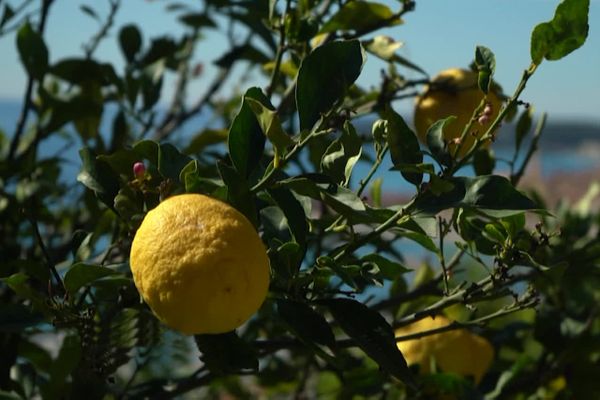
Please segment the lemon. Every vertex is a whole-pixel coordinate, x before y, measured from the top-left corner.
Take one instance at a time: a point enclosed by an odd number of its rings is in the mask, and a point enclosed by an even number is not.
[[[241,213],[221,201],[200,194],[184,194],[167,198],[146,215],[134,238],[131,249],[130,262],[135,284],[142,297],[159,319],[167,326],[186,334],[223,333],[237,328],[250,318],[262,304],[268,291],[270,272],[268,259],[264,245],[253,226]]]
[[[432,83],[417,99],[414,112],[414,122],[417,134],[420,140],[425,143],[428,128],[437,121],[453,115],[458,117],[446,126],[444,131],[445,139],[449,141],[454,138],[460,138],[464,127],[469,123],[474,111],[486,95],[477,87],[478,73],[473,71],[456,68],[451,68],[441,72],[432,79]],[[496,85],[492,85],[492,89],[487,96],[488,108],[490,112],[486,118],[482,119],[483,123],[476,121],[473,125],[471,130],[476,135],[468,134],[458,156],[463,157],[473,144],[475,140],[483,135],[497,116],[500,110],[502,102],[498,95],[498,89]],[[453,154],[456,145],[452,143],[448,146]]]
[[[464,329],[456,329],[411,340],[398,342],[398,347],[404,356],[408,365],[419,364],[421,373],[426,374],[431,373],[431,365],[435,365],[444,372],[473,378],[475,383],[478,384],[489,368],[494,358],[494,348],[487,340]],[[434,318],[428,317],[410,325],[396,330],[396,337],[404,336],[446,326],[452,322],[441,315]]]

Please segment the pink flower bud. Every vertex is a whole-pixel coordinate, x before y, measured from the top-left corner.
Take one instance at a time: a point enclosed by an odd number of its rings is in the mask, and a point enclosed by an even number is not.
[[[490,122],[491,116],[487,114],[483,114],[479,116],[478,121],[481,125],[484,125]]]
[[[491,104],[487,102],[482,113],[484,115],[489,117],[490,116],[493,114],[493,108]]]
[[[133,172],[136,178],[140,178],[144,176],[146,169],[144,163],[140,162],[136,162],[133,166]]]

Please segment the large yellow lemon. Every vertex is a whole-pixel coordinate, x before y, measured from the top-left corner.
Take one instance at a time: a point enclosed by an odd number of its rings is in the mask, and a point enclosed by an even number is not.
[[[220,201],[200,194],[186,194],[169,197],[146,215],[134,238],[131,249],[130,260],[134,281],[141,295],[157,317],[166,325],[185,334],[221,333],[233,330],[249,319],[262,304],[268,291],[270,272],[268,259],[264,245],[251,223],[239,211]]]
[[[464,329],[458,329],[411,340],[398,342],[398,347],[409,365],[419,364],[419,371],[424,374],[430,373],[432,364],[437,366],[443,372],[456,374],[467,377],[472,377],[475,383],[479,383],[493,361],[494,355],[494,348],[487,340]],[[446,326],[452,322],[441,315],[434,318],[428,317],[410,325],[396,330],[395,335],[400,337]]]
[[[478,76],[477,72],[456,68],[452,68],[443,71],[432,79],[432,84],[417,98],[414,113],[414,122],[418,137],[426,144],[426,136],[428,128],[437,121],[453,115],[457,117],[453,122],[447,125],[444,131],[446,141],[460,137],[465,126],[469,123],[474,111],[486,95],[479,89],[477,84]],[[476,138],[481,137],[497,116],[502,103],[498,95],[498,89],[493,85],[493,89],[489,91],[486,99],[492,112],[486,122],[482,123],[475,121],[471,130],[476,135],[468,134],[458,156],[463,157],[473,144]],[[449,147],[451,152],[454,152],[455,144],[451,143]]]

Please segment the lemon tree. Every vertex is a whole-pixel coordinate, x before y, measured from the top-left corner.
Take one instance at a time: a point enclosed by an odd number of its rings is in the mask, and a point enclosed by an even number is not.
[[[0,37],[15,43],[27,88],[14,131],[0,140],[0,399],[233,398],[415,399],[448,398],[600,398],[598,354],[599,222],[596,185],[578,203],[547,209],[540,195],[523,191],[520,181],[540,142],[546,119],[524,103],[521,96],[537,70],[583,46],[588,32],[589,0],[563,0],[553,18],[534,27],[530,39],[530,61],[515,72],[522,80],[501,95],[495,83],[496,58],[492,50],[480,44],[462,65],[430,77],[429,67],[402,56],[401,43],[384,29],[412,22],[415,1],[379,2],[365,0],[152,2],[138,7],[160,7],[178,28],[165,36],[152,36],[133,23],[121,25],[121,0],[65,5],[100,24],[79,55],[62,58],[45,32],[59,1],[1,2]],[[498,171],[490,144],[499,133],[513,138],[513,152]],[[369,88],[361,82],[371,63],[385,66]],[[415,98],[415,114],[404,112],[397,99]],[[382,187],[408,187],[402,198],[388,195]],[[98,50],[107,47],[122,58],[113,64]],[[212,53],[204,50],[208,40],[220,40]],[[443,318],[453,309],[461,324]]]

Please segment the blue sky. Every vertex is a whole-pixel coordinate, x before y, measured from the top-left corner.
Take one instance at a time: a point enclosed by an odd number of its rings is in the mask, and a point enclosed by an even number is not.
[[[522,71],[529,63],[529,40],[531,31],[537,23],[551,19],[558,0],[418,0],[416,12],[408,14],[403,25],[376,33],[388,35],[405,43],[399,53],[421,66],[432,75],[443,69],[456,66],[467,66],[473,58],[475,46],[481,44],[493,50],[497,59],[496,78],[508,94],[513,91],[520,78]],[[551,117],[600,121],[600,2],[592,0],[590,11],[590,32],[585,46],[558,62],[544,62],[530,82],[522,99],[534,104],[537,110],[549,112]],[[97,23],[78,9],[81,4],[93,5],[101,16],[108,12],[108,2],[101,0],[90,1],[56,0],[51,12],[46,37],[51,49],[51,61],[80,54],[82,46],[97,31]],[[115,25],[119,27],[126,23],[136,23],[145,34],[145,44],[150,37],[165,34],[176,36],[183,32],[176,22],[176,14],[165,12],[164,7],[169,1],[124,0]],[[0,37],[0,49],[2,74],[0,80],[0,99],[19,99],[25,85],[25,76],[18,61],[13,34]],[[205,77],[192,85],[192,98],[199,97],[215,71],[209,64],[223,53],[226,43],[222,33],[210,33],[197,50],[197,58],[207,64]],[[111,36],[103,42],[96,54],[96,59],[115,63],[120,68],[122,60],[117,44],[117,29],[113,29]],[[371,56],[358,82],[365,85],[377,85],[381,64]],[[252,83],[234,79],[224,86],[224,91],[243,90]],[[399,105],[401,111],[409,112],[412,103],[407,101]],[[389,0],[384,2],[396,8],[398,2]],[[238,70],[235,77],[241,76],[244,71]],[[187,1],[192,7],[197,1]],[[165,87],[168,95],[170,83]],[[265,84],[259,80],[256,84]]]

